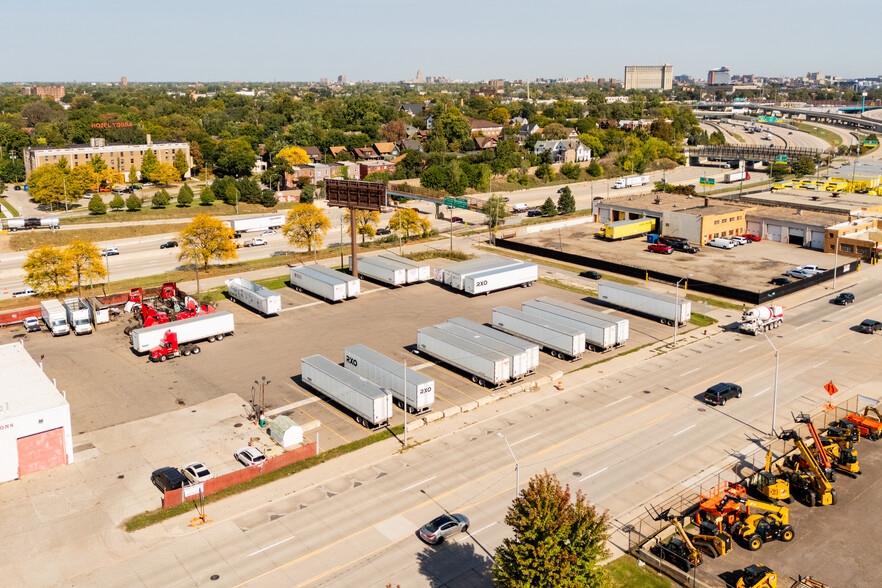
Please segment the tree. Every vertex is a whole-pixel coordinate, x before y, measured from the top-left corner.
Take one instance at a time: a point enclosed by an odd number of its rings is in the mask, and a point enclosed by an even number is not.
[[[587,169],[588,174],[594,178],[600,178],[603,174],[603,168],[596,160],[592,159]]]
[[[605,546],[608,535],[608,513],[598,513],[596,507],[590,504],[579,489],[573,498],[568,485],[563,489],[556,477],[546,472],[530,479],[527,488],[523,489],[508,510],[505,521],[514,530],[514,538],[505,538],[496,551],[492,573],[496,585],[502,588],[605,587],[609,581],[606,570],[599,564],[610,554]]]
[[[431,230],[431,225],[428,220],[421,217],[417,211],[409,208],[399,208],[395,214],[389,219],[389,229],[394,232],[399,233],[403,233],[405,239],[409,239],[411,234],[424,236],[429,234]]]
[[[789,166],[785,163],[775,163],[771,165],[770,175],[773,180],[780,180],[788,174],[790,170]]]
[[[239,197],[239,191],[234,183],[229,183],[226,187],[223,198],[224,202],[230,205],[235,206],[237,205]]]
[[[154,181],[159,170],[159,162],[155,154],[152,149],[148,149],[142,158],[140,173],[141,178],[145,181]]]
[[[387,142],[396,142],[407,138],[406,124],[401,120],[396,119],[388,122],[380,127],[380,134]]]
[[[134,184],[138,182],[138,167],[133,163],[128,173],[128,181],[130,184]]]
[[[154,181],[159,184],[164,185],[168,185],[181,179],[181,176],[174,165],[166,163],[161,163],[157,171],[154,176]]]
[[[461,144],[470,138],[471,130],[471,124],[464,118],[459,109],[452,107],[436,117],[433,123],[433,134],[437,134],[440,137],[448,144],[454,143]]]
[[[548,217],[557,215],[557,208],[551,197],[548,197],[545,201],[540,208],[541,215]]]
[[[272,208],[278,205],[278,199],[275,195],[274,191],[270,189],[266,189],[261,192],[260,200],[259,203],[266,208]]]
[[[0,195],[1,195],[5,192],[6,188],[6,184],[4,183],[2,179],[0,179]]]
[[[566,128],[561,123],[551,123],[544,127],[542,133],[545,138],[549,140],[559,140],[566,139],[568,135]]]
[[[193,164],[194,172],[197,174],[201,172],[205,164],[204,157],[202,153],[200,145],[197,141],[190,141],[190,154]]]
[[[77,285],[79,297],[82,297],[82,284],[91,283],[95,280],[104,278],[107,274],[106,267],[98,248],[94,243],[82,240],[74,240],[65,248],[64,252],[67,257],[71,267],[73,279]]]
[[[136,195],[132,194],[125,200],[125,204],[128,211],[140,211],[142,207],[142,202],[140,198]]]
[[[99,185],[106,187],[125,183],[125,179],[122,173],[114,169],[106,168],[97,173],[97,178]]]
[[[182,261],[193,263],[196,272],[197,284],[197,291],[200,291],[198,273],[200,267],[208,268],[212,260],[224,261],[236,259],[237,255],[233,229],[227,226],[220,220],[205,214],[199,214],[184,228],[179,237],[181,248],[178,259]]]
[[[311,184],[307,184],[302,187],[299,199],[299,202],[302,203],[312,204],[314,201],[315,186]]]
[[[482,212],[487,216],[489,227],[494,228],[500,224],[508,214],[506,210],[505,202],[503,198],[497,195],[492,195],[485,203]]]
[[[557,209],[559,213],[565,215],[574,213],[576,209],[576,201],[569,186],[565,186],[562,190],[558,199]]]
[[[237,139],[225,139],[218,142],[214,171],[217,176],[232,176],[237,178],[250,175],[252,169],[256,160],[256,155],[247,139],[243,138]]]
[[[205,186],[202,190],[200,194],[200,204],[204,206],[208,206],[212,205],[215,201],[215,196],[210,186]]]
[[[308,252],[312,252],[323,244],[324,237],[331,227],[330,221],[315,205],[307,203],[301,203],[296,205],[288,212],[286,222],[282,228],[283,234],[294,245],[300,247],[306,247]]]
[[[510,113],[506,108],[502,107],[497,107],[490,110],[487,119],[498,124],[507,124],[510,118]]]
[[[100,155],[96,155],[91,158],[90,163],[95,173],[98,174],[107,168],[106,163]]]
[[[124,200],[120,194],[116,194],[107,205],[112,209],[116,209],[117,210],[122,209],[126,205]]]
[[[162,189],[154,193],[151,201],[154,208],[163,208],[169,204],[171,199],[170,195],[166,190]]]
[[[73,279],[73,271],[70,260],[62,249],[47,245],[38,248],[29,253],[23,266],[26,275],[24,281],[39,294],[56,296],[70,290]]]
[[[724,145],[726,142],[725,137],[721,131],[717,130],[712,133],[709,138],[709,145]]]
[[[100,195],[96,193],[90,200],[88,206],[89,211],[93,214],[97,215],[101,215],[106,214],[107,210],[107,206]]]
[[[362,236],[362,243],[365,242],[366,237],[374,237],[376,233],[376,225],[380,222],[379,212],[366,210],[356,209],[354,213],[356,232]],[[353,212],[350,208],[343,216],[343,221],[347,226],[347,233],[351,234],[351,216]]]
[[[194,199],[194,194],[192,189],[185,183],[180,189],[177,195],[177,204],[180,206],[190,206]]]
[[[808,156],[801,156],[796,162],[791,165],[792,172],[798,176],[803,176],[812,174],[816,171],[815,164],[812,158]]]
[[[572,180],[578,180],[580,177],[582,172],[581,168],[578,164],[569,162],[562,165],[560,169],[560,173],[564,176]]]
[[[276,156],[277,157],[292,166],[301,165],[310,163],[310,159],[304,149],[294,146],[283,148]]]
[[[539,179],[548,182],[552,181],[555,177],[555,172],[553,168],[550,164],[546,163],[541,163],[537,168],[535,172],[535,176]]]
[[[178,173],[178,177],[182,179],[189,170],[189,165],[187,161],[186,152],[182,149],[178,149],[175,153],[174,159],[172,164]]]

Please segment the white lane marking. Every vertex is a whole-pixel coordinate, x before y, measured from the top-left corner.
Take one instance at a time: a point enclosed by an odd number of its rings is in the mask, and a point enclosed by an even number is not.
[[[807,323],[805,324],[800,326],[795,329],[796,330],[803,328],[810,325],[812,323]]]
[[[417,371],[431,366],[434,365],[432,362],[425,362],[425,363],[414,366],[409,369],[417,370]]]
[[[322,304],[325,302],[323,301],[317,301],[308,303],[279,310],[279,312],[285,312],[295,310],[312,306]]]
[[[695,427],[696,425],[697,424],[693,424],[689,426],[674,434],[673,433],[673,437],[675,437]]]
[[[633,396],[628,396],[624,397],[605,405],[604,409],[605,408],[609,407],[624,401],[631,398]]]
[[[457,542],[462,542],[495,525],[498,522],[494,522],[482,528],[472,532],[464,535],[455,541]]]
[[[756,347],[756,344],[754,344],[739,351],[739,353],[746,351],[755,347]]]
[[[277,542],[264,548],[260,549],[249,554],[248,554],[247,558],[257,554],[286,542],[296,537],[292,535],[292,536]]]
[[[753,396],[755,397],[760,395],[772,389],[770,387],[754,394]]]
[[[682,374],[681,374],[680,378],[681,377],[688,375],[697,371],[702,368],[696,368],[694,369],[689,371]]]
[[[828,360],[825,360],[813,366],[809,369],[813,369],[822,365],[825,363],[827,363]]]
[[[605,467],[585,477],[577,483],[581,483],[591,478],[600,474],[608,469],[608,467]]]
[[[523,442],[538,436],[542,433],[537,433],[522,439],[518,441],[511,444],[513,446],[515,446]]]
[[[432,480],[436,478],[438,476],[432,476],[432,477],[412,485],[399,491],[398,493],[401,493],[414,488]]]
[[[866,341],[865,340],[864,344],[867,344],[872,342],[874,340],[870,339]]]

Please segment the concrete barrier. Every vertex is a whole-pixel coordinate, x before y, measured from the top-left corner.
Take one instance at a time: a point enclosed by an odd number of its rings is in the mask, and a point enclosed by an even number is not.
[[[408,421],[406,428],[408,432],[419,428],[425,425],[425,421],[422,419],[412,421]]]
[[[446,419],[450,417],[461,412],[461,408],[459,405],[455,405],[443,411],[443,415]]]
[[[443,412],[432,412],[423,417],[423,418],[426,423],[432,422],[440,419],[445,416]]]
[[[461,404],[461,408],[462,412],[466,412],[472,410],[473,410],[478,407],[478,402],[476,401],[472,401],[462,405]]]
[[[487,395],[477,400],[478,406],[483,406],[492,403],[494,399],[491,395]]]

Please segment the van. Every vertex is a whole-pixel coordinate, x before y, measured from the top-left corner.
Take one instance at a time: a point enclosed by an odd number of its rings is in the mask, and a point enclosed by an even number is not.
[[[735,247],[735,242],[731,240],[723,238],[715,238],[707,242],[708,246],[727,249],[731,249]]]
[[[512,209],[514,213],[518,213],[525,212],[529,209],[528,205],[524,203],[517,203],[512,206]]]
[[[742,387],[733,383],[718,383],[706,390],[704,394],[704,399],[706,403],[713,405],[725,406],[727,400],[733,398],[740,398],[742,394]]]
[[[26,289],[18,291],[13,292],[12,297],[14,298],[32,296],[36,294],[33,288],[26,288]]]

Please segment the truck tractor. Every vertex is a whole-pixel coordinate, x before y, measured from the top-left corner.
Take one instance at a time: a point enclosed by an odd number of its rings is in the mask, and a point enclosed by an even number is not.
[[[186,344],[179,346],[177,334],[172,331],[167,331],[161,342],[160,346],[155,348],[150,351],[150,360],[156,362],[164,362],[171,358],[183,356],[188,356],[192,354],[198,354],[202,351],[199,346]]]
[[[756,551],[766,542],[775,539],[787,542],[792,541],[794,537],[794,531],[789,522],[789,508],[781,507],[752,500],[745,500],[746,515],[732,526],[732,534],[741,539],[749,550]],[[767,511],[763,514],[752,514],[751,509]]]
[[[755,336],[767,330],[779,327],[783,322],[783,308],[779,306],[763,306],[750,309],[744,311],[742,317],[739,327],[740,332]]]

